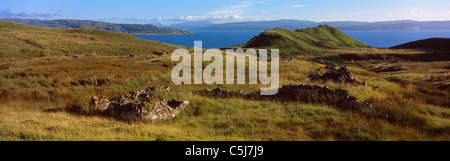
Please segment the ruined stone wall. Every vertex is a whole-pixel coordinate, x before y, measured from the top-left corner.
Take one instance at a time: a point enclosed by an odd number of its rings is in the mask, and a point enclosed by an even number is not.
[[[159,97],[159,92],[170,92],[168,87],[156,86],[158,87],[150,87],[145,90],[141,90],[132,92],[113,99],[108,99],[96,96],[92,97],[91,102],[91,107],[96,111],[102,112],[113,117],[120,119],[135,119],[139,121],[154,121],[170,119],[175,117],[180,114],[183,110],[189,106],[189,101],[181,101],[175,98],[173,100],[169,101],[164,100]]]

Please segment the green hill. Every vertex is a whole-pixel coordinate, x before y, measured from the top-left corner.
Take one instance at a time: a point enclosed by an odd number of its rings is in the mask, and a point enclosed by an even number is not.
[[[112,23],[95,21],[87,20],[50,20],[28,19],[4,19],[5,21],[9,21],[16,22],[22,24],[39,27],[56,28],[64,28],[68,29],[77,28],[86,28],[86,27],[102,29],[115,32],[123,33],[127,33],[135,35],[172,35],[193,34],[190,32],[185,30],[172,28],[163,27],[159,27],[149,24],[145,25],[137,24],[116,24]]]
[[[321,25],[317,27],[316,27],[301,29],[297,29],[296,32],[303,33],[310,35],[310,36],[326,43],[334,47],[368,47],[370,46],[357,40],[349,36],[343,32],[336,28],[328,25]]]
[[[329,49],[347,48],[358,47],[371,47],[366,44],[356,40],[349,36],[344,33],[338,29],[328,25],[321,25],[316,27],[294,30],[296,31],[280,28],[276,28],[271,30],[267,30],[259,35],[255,37],[245,44],[240,45],[232,47],[233,48],[241,47],[244,48],[255,48],[276,49],[280,49],[280,53],[283,55],[293,55],[298,54],[302,52],[321,51]]]
[[[184,47],[160,42],[140,39],[133,35],[108,31],[100,29],[90,28],[66,29],[61,29],[34,27],[7,21],[0,21],[0,57],[36,57],[43,56],[66,55],[88,54],[95,53],[99,55],[127,55],[131,53],[142,54],[150,54],[154,52],[170,52],[178,48],[184,48]]]

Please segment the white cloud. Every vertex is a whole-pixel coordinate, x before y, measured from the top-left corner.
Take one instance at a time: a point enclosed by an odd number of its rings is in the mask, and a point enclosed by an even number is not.
[[[5,9],[7,10],[0,10],[0,17],[11,18],[22,17],[20,18],[31,17],[37,17],[35,18],[42,17],[49,17],[60,16],[59,14],[47,12],[45,13],[39,13],[30,11],[17,13],[11,11],[10,9]]]
[[[182,16],[175,20],[178,21],[236,21],[245,20],[246,18],[240,16],[236,14],[237,15],[228,16],[230,15],[218,16]]]
[[[416,8],[412,8],[410,11],[411,14],[415,14],[417,11],[417,9]]]
[[[287,8],[293,8],[304,7],[305,5],[298,4],[296,5],[284,6]]]
[[[391,15],[393,14],[392,11],[389,11],[388,14]]]
[[[421,14],[425,13],[425,10],[421,9],[420,10],[415,8],[412,8],[410,12],[412,14]]]
[[[246,1],[237,5],[222,7],[224,8],[218,9],[213,11],[208,13],[208,14],[215,15],[235,15],[244,13],[247,9],[253,5],[253,1]]]

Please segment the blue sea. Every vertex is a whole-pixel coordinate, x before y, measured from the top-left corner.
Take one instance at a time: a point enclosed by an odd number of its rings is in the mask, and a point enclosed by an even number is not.
[[[137,36],[143,39],[161,41],[166,43],[179,45],[186,46],[193,46],[195,41],[202,41],[202,47],[207,49],[216,48],[223,48],[232,46],[248,42],[249,40],[263,32],[264,31],[244,31],[222,30],[194,30],[190,31],[196,34],[178,35],[165,35],[143,36]]]
[[[259,35],[262,31],[246,31],[214,30],[195,30],[190,31],[196,34],[182,35],[166,35],[144,36],[137,36],[143,39],[161,41],[166,43],[179,45],[186,46],[193,46],[195,41],[203,41],[203,48],[211,49],[212,48],[223,48],[233,46],[239,44],[245,43],[251,39],[255,36]],[[342,31],[350,36],[369,45],[380,48],[386,48],[417,40],[437,37],[444,38],[450,38],[450,30],[441,30],[437,31],[425,30],[419,31]]]

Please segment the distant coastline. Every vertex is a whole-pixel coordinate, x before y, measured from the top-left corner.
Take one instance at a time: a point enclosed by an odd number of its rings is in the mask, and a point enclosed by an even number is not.
[[[265,30],[194,30],[189,30],[196,34],[178,35],[138,35],[139,38],[148,40],[161,41],[166,43],[187,46],[193,46],[193,42],[196,40],[203,40],[203,48],[222,48],[239,44],[244,43],[263,32]],[[450,30],[418,30],[396,31],[361,31],[341,30],[345,33],[358,40],[375,47],[380,48],[386,48],[417,40],[438,37],[450,38]]]
[[[303,20],[274,20],[270,21],[253,21],[237,22],[217,24],[212,23],[204,22],[200,25],[198,23],[189,23],[173,24],[164,27],[172,27],[189,30],[265,30],[272,29],[277,27],[295,30],[295,29],[312,27],[325,24],[333,26],[341,30],[362,31],[393,31],[416,30],[450,30],[450,21],[419,21],[409,20],[387,21],[371,22],[349,21],[329,21],[319,22]]]
[[[85,28],[87,27],[101,29],[121,33],[126,33],[134,35],[177,35],[192,34],[194,33],[181,29],[172,28],[164,27],[158,27],[154,25],[148,24],[118,24],[106,22],[87,20],[63,19],[65,20],[50,20],[28,19],[2,19],[2,20],[14,22],[26,25],[38,27],[57,28],[64,28],[68,29],[79,28]]]

